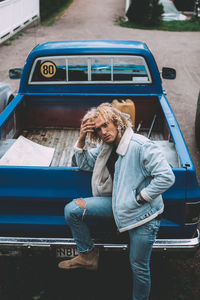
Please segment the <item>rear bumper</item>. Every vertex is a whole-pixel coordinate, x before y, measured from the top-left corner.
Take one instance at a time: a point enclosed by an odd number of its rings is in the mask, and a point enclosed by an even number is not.
[[[199,248],[200,244],[200,233],[198,229],[195,237],[188,239],[157,239],[154,244],[153,246],[153,250],[156,251],[184,251],[182,252],[189,251],[187,252],[194,251],[194,252]]]
[[[8,247],[11,248],[19,247],[34,248],[48,248],[69,247],[75,247],[76,245],[73,239],[56,238],[34,238],[12,237],[0,237],[0,248]],[[153,251],[159,252],[166,251],[193,251],[195,252],[198,248],[200,244],[200,234],[198,229],[195,237],[190,239],[157,239],[153,246]],[[128,249],[128,244],[113,244],[95,243],[96,246],[105,250],[118,250],[120,251]]]

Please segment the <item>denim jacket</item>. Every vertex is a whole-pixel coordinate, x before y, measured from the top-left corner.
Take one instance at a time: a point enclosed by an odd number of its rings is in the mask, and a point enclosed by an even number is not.
[[[118,156],[115,166],[114,182],[113,182],[106,166],[106,163],[112,150],[112,146],[105,143],[95,148],[82,150],[75,147],[75,154],[78,167],[83,170],[93,171],[92,180],[92,188],[93,196],[112,196],[112,204],[115,221],[119,231],[122,232],[141,225],[153,219],[163,212],[164,206],[161,194],[173,185],[175,177],[170,166],[159,148],[156,144],[145,137],[134,133],[131,128],[128,128],[123,135],[118,146],[116,151]],[[142,204],[137,203],[137,197],[140,193],[147,203]]]

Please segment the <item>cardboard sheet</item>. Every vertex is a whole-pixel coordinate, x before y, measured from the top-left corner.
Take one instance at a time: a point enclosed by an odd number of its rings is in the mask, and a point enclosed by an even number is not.
[[[54,148],[47,147],[36,143],[22,136],[20,136],[2,157],[0,160],[0,165],[4,165],[6,166],[10,165],[15,166],[50,166],[54,153]]]

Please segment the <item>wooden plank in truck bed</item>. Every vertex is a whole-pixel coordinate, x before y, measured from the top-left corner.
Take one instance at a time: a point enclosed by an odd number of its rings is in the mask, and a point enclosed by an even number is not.
[[[51,166],[64,166],[66,167],[71,166],[71,162],[73,153],[73,147],[78,138],[79,134],[79,129],[66,128],[52,129],[42,129],[24,130],[21,134],[27,138],[39,144],[50,147],[54,147],[55,149],[54,155],[52,161]],[[172,167],[180,167],[179,160],[175,149],[174,144],[164,140],[162,133],[158,132],[152,132],[151,136],[151,140],[157,141],[168,161]],[[139,133],[146,136],[148,135],[148,131],[141,130]]]
[[[42,129],[24,130],[21,134],[27,138],[39,144],[50,147],[54,147],[55,149],[54,155],[52,161],[51,166],[71,166],[71,160],[73,153],[73,147],[78,138],[79,134],[79,129],[70,129],[67,128],[63,129]]]

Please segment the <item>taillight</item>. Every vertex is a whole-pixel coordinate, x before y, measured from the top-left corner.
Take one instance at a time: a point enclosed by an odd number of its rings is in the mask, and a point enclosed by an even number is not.
[[[186,225],[189,224],[197,224],[199,222],[200,212],[200,202],[195,202],[193,203],[186,203],[185,208],[185,217],[184,222]]]

